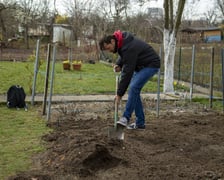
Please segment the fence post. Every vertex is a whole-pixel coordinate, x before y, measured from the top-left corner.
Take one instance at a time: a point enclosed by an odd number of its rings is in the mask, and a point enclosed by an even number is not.
[[[160,108],[159,104],[160,106],[160,82],[161,70],[160,69],[162,68],[159,68],[158,73],[157,88],[157,97],[156,112],[156,116],[158,119],[159,116],[159,112]],[[159,52],[160,59],[162,59],[162,47],[161,45]]]
[[[49,73],[50,66],[51,52],[51,45],[49,42],[48,46],[47,55],[47,59],[46,74],[45,79],[44,94],[43,107],[43,111],[42,115],[45,115],[46,113],[46,107],[47,93],[48,89]]]
[[[195,45],[193,45],[192,50],[192,60],[191,75],[190,90],[190,101],[192,101],[193,88],[193,84],[194,82],[193,83],[194,79],[194,71],[195,57]]]
[[[179,52],[179,56],[178,60],[179,58],[178,67],[178,83],[180,80],[181,66],[182,52],[182,48],[180,45]]]
[[[211,50],[211,55],[210,70],[210,90],[209,105],[211,109],[213,105],[213,103],[212,105],[213,101],[213,83],[214,69],[214,47],[212,47]]]
[[[32,105],[34,105],[34,99],[36,86],[36,82],[38,70],[39,58],[39,46],[40,42],[39,44],[39,39],[37,40],[36,49],[36,56],[34,70],[34,77],[32,89],[31,106]]]
[[[56,44],[54,44],[53,49],[53,56],[52,67],[51,76],[50,91],[48,102],[48,106],[47,117],[47,121],[51,120],[50,119],[51,113],[51,107],[52,95],[53,87],[54,73],[55,66],[56,56]]]
[[[223,109],[223,113],[224,111],[224,49],[222,49],[221,57],[222,65],[222,97]]]

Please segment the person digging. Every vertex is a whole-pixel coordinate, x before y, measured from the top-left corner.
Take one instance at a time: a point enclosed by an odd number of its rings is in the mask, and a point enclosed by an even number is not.
[[[149,79],[155,75],[158,71],[160,67],[160,57],[152,47],[152,46],[136,37],[132,33],[118,30],[110,35],[106,35],[99,41],[99,45],[101,50],[119,54],[118,55],[118,58],[113,68],[115,72],[120,72],[121,74],[120,80],[118,84],[118,88],[115,97],[115,103],[119,104],[123,95],[124,95],[128,88],[128,97],[122,117],[117,121],[117,126],[127,127],[127,129],[145,129],[145,116],[142,103],[140,94],[142,89]],[[136,117],[134,124],[130,122],[133,111]]]

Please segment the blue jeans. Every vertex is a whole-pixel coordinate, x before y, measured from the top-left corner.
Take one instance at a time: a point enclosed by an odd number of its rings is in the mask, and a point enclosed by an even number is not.
[[[124,113],[123,112],[123,117],[126,117],[129,122],[133,111],[135,111],[136,121],[136,125],[141,127],[145,125],[145,117],[143,109],[143,107],[140,95],[141,90],[143,87],[151,77],[152,77],[158,72],[158,68],[152,68],[146,67],[137,72],[134,73],[129,86],[128,97]]]

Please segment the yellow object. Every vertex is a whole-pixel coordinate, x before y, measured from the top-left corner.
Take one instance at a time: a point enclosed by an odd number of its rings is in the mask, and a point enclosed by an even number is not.
[[[63,60],[63,64],[69,64],[70,63],[69,60],[65,60],[64,62]]]
[[[74,60],[72,64],[82,64],[82,62],[77,60],[75,60],[75,62]]]

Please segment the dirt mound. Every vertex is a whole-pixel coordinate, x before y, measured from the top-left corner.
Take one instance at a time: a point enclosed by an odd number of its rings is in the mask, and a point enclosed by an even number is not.
[[[224,114],[205,109],[201,106],[192,104],[187,104],[177,107],[175,102],[167,102],[161,109],[161,113],[159,118],[155,118],[155,113],[153,109],[154,105],[148,104],[146,111],[146,130],[125,130],[125,140],[123,141],[108,138],[108,126],[113,124],[113,108],[110,103],[80,103],[76,108],[69,106],[72,109],[67,109],[66,113],[59,111],[61,107],[55,106],[54,116],[54,120],[50,125],[55,131],[42,137],[47,146],[47,151],[34,157],[34,165],[31,171],[19,173],[13,177],[9,177],[10,180],[35,179],[41,180],[56,179],[70,180],[81,179],[112,179],[132,180],[141,179],[224,179]],[[169,105],[169,110],[166,109]]]
[[[82,175],[83,176],[85,176],[93,174],[95,174],[91,172],[95,172],[99,170],[106,170],[117,166],[122,160],[118,158],[114,157],[110,154],[108,150],[105,146],[96,144],[96,148],[94,152],[87,157],[87,158],[83,160],[82,164],[84,168],[85,169],[81,169]],[[87,172],[87,174],[82,174],[83,172]]]

